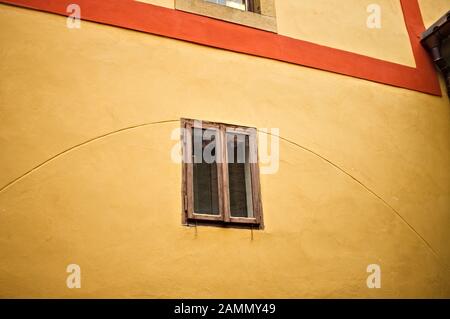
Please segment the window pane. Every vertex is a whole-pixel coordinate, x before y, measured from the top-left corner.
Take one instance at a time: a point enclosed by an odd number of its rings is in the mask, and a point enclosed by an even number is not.
[[[220,215],[218,196],[218,176],[216,160],[216,136],[217,132],[213,130],[193,128],[192,141],[193,182],[194,200],[194,213],[212,215]]]
[[[250,154],[250,146],[249,148],[250,139],[248,135],[235,133],[227,133],[228,174],[229,184],[229,199],[230,213],[232,217],[253,217],[253,202],[252,195],[251,172],[250,162],[249,158]]]
[[[246,10],[246,1],[244,0],[205,0],[209,2],[210,2],[227,6],[238,9],[242,10]]]

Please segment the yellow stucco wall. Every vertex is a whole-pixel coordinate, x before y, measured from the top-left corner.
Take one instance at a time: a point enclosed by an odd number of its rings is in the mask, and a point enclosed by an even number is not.
[[[329,0],[310,0],[290,1],[276,1],[276,9],[278,21],[278,33],[292,37],[376,58],[415,67],[415,63],[401,7],[400,0],[382,0],[378,1],[358,0],[347,0],[343,1]],[[371,29],[367,27],[367,20],[370,15],[367,11],[368,6],[374,3],[379,5],[381,10],[381,29]]]
[[[0,120],[0,297],[450,297],[449,267],[450,185],[450,109],[447,99],[284,63],[215,49],[127,30],[86,22],[77,30],[66,29],[63,17],[0,4]],[[180,116],[252,126],[280,128],[281,140],[279,174],[262,176],[262,195],[266,229],[255,232],[253,242],[250,231],[207,227],[189,228],[181,225],[181,167],[170,160],[171,132],[178,127]],[[373,263],[381,264],[383,288],[371,290],[366,287],[366,266]],[[71,263],[80,264],[82,271],[82,289],[66,288],[66,266]],[[317,155],[305,151],[303,147],[313,150],[359,180],[362,185]],[[418,233],[432,246],[436,254],[425,244]]]
[[[429,27],[446,13],[450,10],[450,0],[419,0],[419,3],[421,10],[424,23],[427,28]]]
[[[175,6],[175,1],[173,0],[137,0],[135,1],[151,4],[161,6],[169,8],[174,8]]]

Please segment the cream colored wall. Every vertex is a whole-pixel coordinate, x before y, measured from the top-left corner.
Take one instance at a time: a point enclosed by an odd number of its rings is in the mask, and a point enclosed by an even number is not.
[[[174,9],[173,8],[175,7],[174,2],[174,0],[137,0],[135,1],[151,4],[161,6]]]
[[[446,99],[307,68],[87,22],[78,30],[68,30],[62,17],[0,4],[0,74],[0,150],[0,297],[450,297],[449,267],[450,185],[450,107]],[[170,161],[170,151],[175,142],[169,137],[181,116],[253,126],[279,128],[283,139],[280,145],[280,169],[277,175],[262,175],[262,194],[266,229],[255,233],[252,242],[250,231],[207,227],[189,228],[181,225],[180,166]],[[366,266],[376,262],[382,267],[382,289],[372,291],[366,287]],[[65,285],[68,263],[80,264],[82,271],[82,288],[70,290]],[[362,185],[329,163],[332,162],[360,181]],[[436,256],[418,234],[432,246]],[[304,148],[310,149],[324,157],[307,152]]]
[[[450,0],[419,0],[419,3],[421,10],[424,23],[427,28],[429,27],[446,13],[450,10]]]
[[[380,59],[415,67],[415,63],[401,7],[400,0],[380,0],[375,2],[366,0],[347,0],[343,1],[329,0],[278,0],[276,5],[278,33],[292,37]],[[381,6],[381,29],[369,29],[366,23],[370,13],[367,12],[367,7],[374,3]]]

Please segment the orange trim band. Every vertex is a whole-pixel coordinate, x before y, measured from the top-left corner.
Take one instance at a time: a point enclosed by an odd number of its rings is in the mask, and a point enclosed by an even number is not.
[[[402,65],[342,50],[336,49],[281,35],[181,11],[129,0],[110,0],[106,1],[86,0],[0,0],[0,2],[67,16],[66,8],[70,4],[76,2],[81,8],[82,19],[177,39],[228,50],[286,62],[327,71],[430,94],[441,96],[441,90],[435,69],[424,48],[420,45],[419,38],[421,33],[425,30],[419,6],[418,0],[400,0],[417,68]]]

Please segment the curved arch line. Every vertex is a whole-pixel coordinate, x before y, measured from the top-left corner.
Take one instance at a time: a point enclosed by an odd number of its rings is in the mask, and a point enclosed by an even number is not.
[[[310,149],[283,137],[264,131],[258,130],[258,132],[267,134],[268,135],[276,137],[284,141],[318,157],[344,174],[349,177],[378,199],[398,216],[421,240],[426,246],[435,256],[440,261],[442,261],[438,254],[423,236],[418,232],[415,229],[400,213],[385,200],[362,182],[339,166],[316,152]],[[0,188],[0,193],[4,191],[43,166],[75,149],[91,143],[100,139],[126,131],[150,125],[172,123],[179,122],[178,118],[177,120],[167,120],[144,123],[131,126],[100,135],[77,144],[51,157],[19,176]]]
[[[12,186],[19,181],[38,169],[59,157],[75,149],[93,142],[97,140],[129,130],[139,128],[145,126],[156,124],[161,124],[175,122],[179,122],[179,120],[168,120],[162,121],[150,122],[131,126],[100,135],[77,144],[63,151],[52,156],[46,160],[34,167],[8,183],[1,188],[0,189],[0,193]]]
[[[409,222],[392,206],[385,200],[362,182],[342,168],[316,152],[310,149],[300,145],[290,140],[277,135],[262,131],[258,130],[259,132],[267,134],[278,138],[286,142],[312,154],[318,157],[330,165],[334,167],[349,177],[382,202],[386,206],[396,214],[416,235],[421,239],[428,249],[430,249],[437,259],[442,262],[441,258],[429,243]]]

